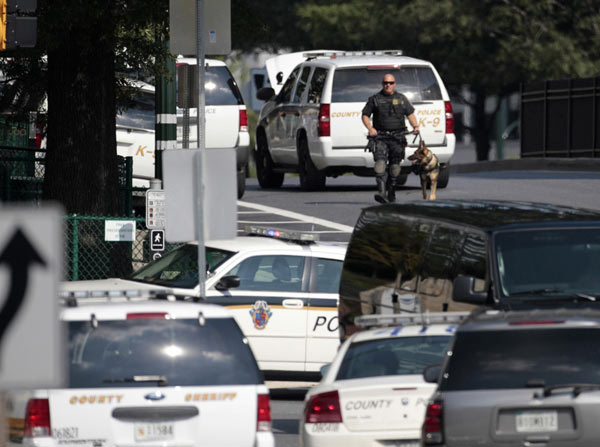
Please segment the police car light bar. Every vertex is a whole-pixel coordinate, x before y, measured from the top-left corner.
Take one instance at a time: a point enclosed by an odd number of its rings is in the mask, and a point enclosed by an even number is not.
[[[251,225],[245,225],[245,232],[249,235],[254,235],[265,236],[284,240],[309,243],[311,242],[315,242],[320,239],[317,234],[294,231]]]
[[[323,52],[307,53],[303,53],[303,57],[308,58],[327,57],[331,58],[344,57],[369,56],[402,56],[403,54],[402,50],[383,50],[379,51],[333,51]]]
[[[152,289],[148,290],[132,289],[127,290],[89,290],[67,291],[59,291],[59,302],[69,307],[76,307],[79,302],[94,303],[128,301],[144,301],[158,299],[168,299],[175,300],[177,299],[171,290],[165,289]]]
[[[356,317],[354,322],[356,326],[367,328],[368,327],[399,325],[405,326],[410,325],[424,325],[449,323],[460,323],[470,315],[470,312],[430,312],[432,313],[413,314],[409,314],[365,315]]]

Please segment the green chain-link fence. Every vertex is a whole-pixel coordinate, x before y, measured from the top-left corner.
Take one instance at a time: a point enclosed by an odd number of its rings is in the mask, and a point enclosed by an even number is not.
[[[65,280],[82,280],[101,279],[113,277],[120,278],[128,276],[151,260],[151,252],[149,248],[149,235],[150,231],[145,228],[145,218],[115,217],[101,217],[70,215],[65,217],[65,253],[66,257],[65,274]],[[133,242],[121,242],[107,241],[107,226],[118,221],[129,222],[135,227]],[[173,249],[180,244],[167,244],[166,251]]]

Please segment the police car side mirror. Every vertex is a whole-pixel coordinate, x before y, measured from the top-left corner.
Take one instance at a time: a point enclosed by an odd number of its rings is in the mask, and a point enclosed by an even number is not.
[[[455,278],[453,282],[453,301],[479,305],[487,304],[488,296],[487,292],[474,292],[475,277],[471,276],[466,276],[460,275]]]
[[[228,276],[222,277],[214,287],[218,290],[226,290],[239,287],[240,283],[240,277],[236,275],[230,275]]]
[[[430,365],[425,368],[423,372],[423,377],[426,383],[437,383],[441,372],[441,365],[439,364],[433,364],[435,365]]]
[[[265,101],[267,101],[273,97],[274,95],[275,97],[275,92],[273,88],[269,87],[263,87],[258,90],[256,94],[257,99]]]

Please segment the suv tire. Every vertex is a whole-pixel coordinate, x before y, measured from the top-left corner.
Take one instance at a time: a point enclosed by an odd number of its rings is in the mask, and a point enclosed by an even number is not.
[[[240,199],[242,198],[245,192],[246,186],[246,170],[245,168],[237,171],[237,198]]]
[[[279,188],[282,186],[284,178],[284,174],[274,172],[273,167],[273,162],[269,152],[267,142],[264,134],[260,133],[257,136],[257,148],[255,152],[255,160],[259,185],[263,188]]]
[[[325,172],[317,169],[311,159],[306,138],[302,137],[298,140],[297,152],[298,150],[298,168],[301,188],[306,191],[314,191],[323,190],[325,186],[326,180]]]
[[[437,187],[440,188],[446,188],[448,184],[449,180],[450,173],[449,164],[446,165],[440,168],[440,171],[438,176]]]

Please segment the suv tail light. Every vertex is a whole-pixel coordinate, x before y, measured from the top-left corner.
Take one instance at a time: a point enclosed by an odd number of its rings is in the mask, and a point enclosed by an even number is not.
[[[435,401],[428,404],[426,411],[425,420],[423,426],[422,438],[425,445],[434,445],[443,443],[443,406],[441,401]]]
[[[248,123],[247,110],[245,109],[240,109],[239,112],[239,132],[248,132]]]
[[[449,134],[454,133],[454,122],[453,111],[452,106],[450,101],[445,101],[445,108],[446,130],[446,134]]]
[[[329,392],[318,394],[311,397],[305,408],[305,423],[339,423],[343,422],[340,407],[338,390]]]
[[[51,436],[50,414],[49,407],[49,403],[48,399],[31,399],[27,402],[25,417],[24,434],[25,437],[47,437]]]
[[[321,104],[319,109],[318,126],[318,135],[321,137],[330,136],[331,132],[330,125],[330,104]]]
[[[272,423],[270,405],[270,399],[268,394],[258,394],[257,423],[257,431],[262,432],[271,431],[272,427]]]

